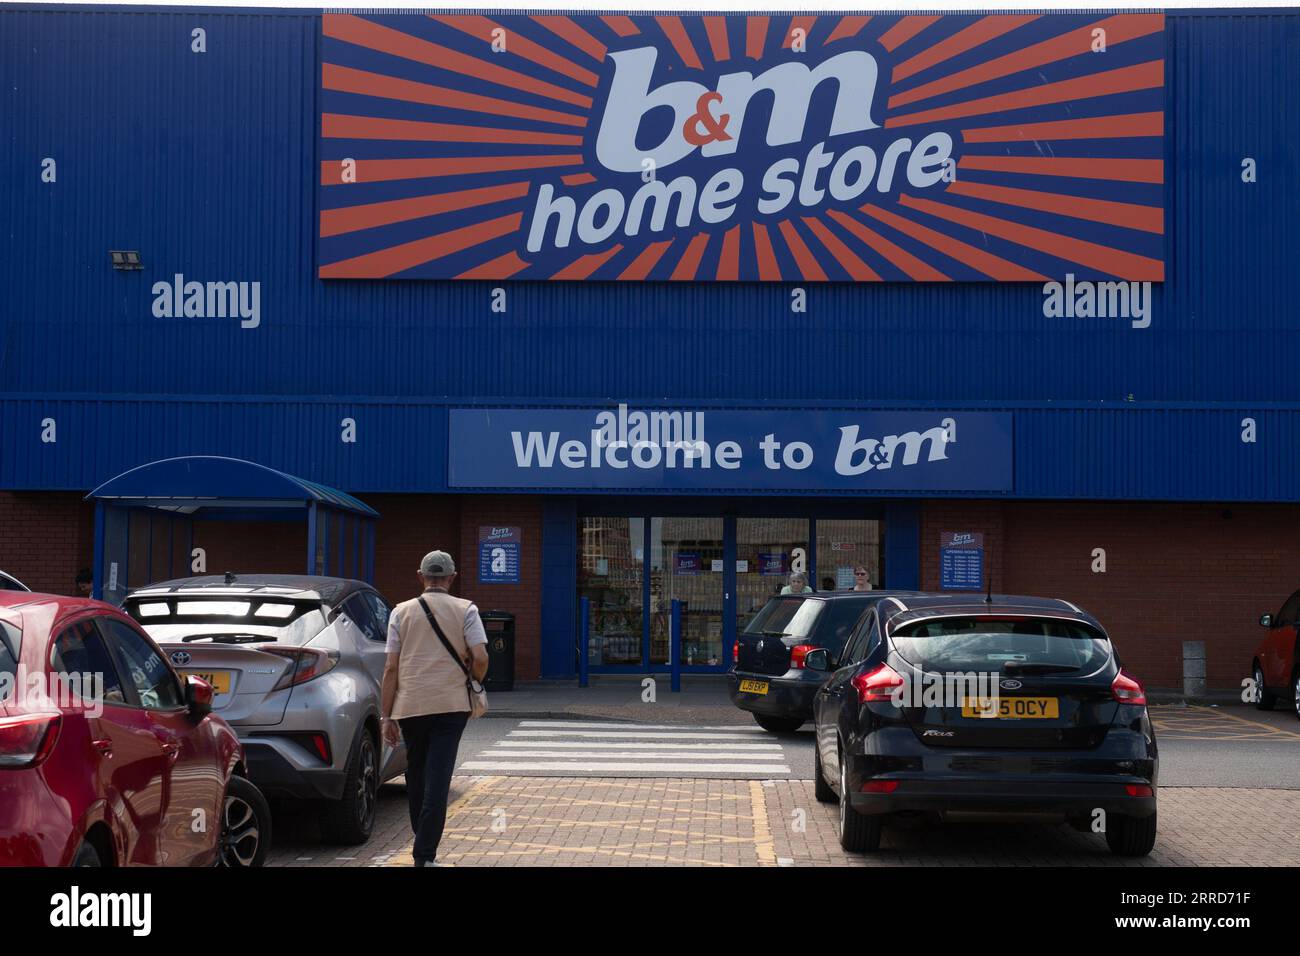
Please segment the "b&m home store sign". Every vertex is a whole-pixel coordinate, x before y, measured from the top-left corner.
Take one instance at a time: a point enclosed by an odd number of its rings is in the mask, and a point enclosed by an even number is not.
[[[321,278],[832,281],[1043,281],[1064,277],[1161,281],[1164,273],[1164,22],[1161,14],[723,16],[323,15],[321,56],[319,274]]]

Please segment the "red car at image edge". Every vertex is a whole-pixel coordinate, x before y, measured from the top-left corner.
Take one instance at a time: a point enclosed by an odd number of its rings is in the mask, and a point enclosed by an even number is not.
[[[270,844],[270,817],[265,799],[242,775],[242,751],[235,733],[222,718],[211,713],[212,687],[197,677],[179,675],[146,634],[126,614],[100,601],[36,593],[0,592],[0,866],[261,865]],[[60,676],[102,674],[103,698],[99,707],[65,690],[76,682]]]

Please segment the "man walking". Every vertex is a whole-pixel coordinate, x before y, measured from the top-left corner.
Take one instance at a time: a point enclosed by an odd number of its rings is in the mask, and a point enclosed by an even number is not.
[[[433,551],[423,557],[418,574],[423,590],[421,597],[398,604],[390,615],[382,689],[383,739],[395,746],[399,729],[407,751],[406,780],[411,824],[415,837],[412,855],[416,866],[434,866],[445,823],[450,784],[459,744],[472,708],[460,660],[478,682],[487,674],[487,638],[476,605],[448,593],[457,573],[451,556],[444,551]]]

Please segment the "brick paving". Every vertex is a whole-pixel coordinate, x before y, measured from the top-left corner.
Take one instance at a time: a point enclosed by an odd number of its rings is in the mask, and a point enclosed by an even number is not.
[[[886,829],[881,851],[861,857],[842,852],[836,838],[836,807],[815,802],[811,781],[678,778],[456,777],[440,860],[459,866],[820,866],[977,865],[1026,866],[1297,865],[1300,855],[1300,790],[1171,788],[1160,790],[1160,830],[1155,850],[1148,859],[1124,860],[1110,855],[1101,836],[1078,832],[1064,825],[1033,822],[965,822]],[[277,815],[278,832],[270,866],[409,866],[411,841],[403,787],[383,787],[375,833],[365,847],[324,847],[302,819]]]

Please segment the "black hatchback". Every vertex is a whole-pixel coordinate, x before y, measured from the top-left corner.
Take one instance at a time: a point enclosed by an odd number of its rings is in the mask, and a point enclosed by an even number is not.
[[[1142,684],[1124,669],[1108,636],[1096,620],[1067,601],[1027,597],[931,595],[909,599],[887,598],[870,611],[836,662],[822,651],[805,654],[804,668],[834,670],[814,698],[816,798],[840,804],[840,844],[850,851],[876,850],[885,821],[893,814],[1052,813],[1086,831],[1103,832],[1113,853],[1142,857],[1152,850],[1156,834],[1157,745]]]
[[[828,676],[825,668],[817,672],[804,666],[808,651],[824,648],[832,662],[837,660],[846,642],[870,607],[889,594],[909,594],[913,592],[825,592],[771,597],[736,638],[734,668],[728,673],[729,693],[735,706],[752,713],[760,726],[771,732],[794,732],[812,718],[813,696]]]

